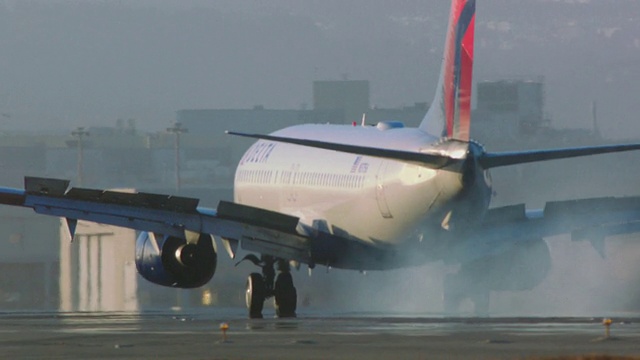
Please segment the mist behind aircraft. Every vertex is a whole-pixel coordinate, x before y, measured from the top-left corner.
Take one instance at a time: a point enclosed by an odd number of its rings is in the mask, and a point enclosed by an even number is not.
[[[441,34],[446,24],[447,3],[431,1],[305,1],[277,0],[267,4],[251,1],[141,1],[125,0],[116,2],[63,0],[26,2],[6,0],[0,4],[0,113],[0,130],[31,129],[65,129],[77,126],[112,125],[117,118],[135,118],[143,129],[160,130],[175,119],[175,110],[189,108],[249,108],[257,104],[270,108],[310,108],[312,80],[363,79],[371,81],[371,104],[380,107],[396,107],[430,99],[437,78],[442,42]],[[634,98],[640,91],[640,24],[631,17],[640,12],[640,0],[569,1],[527,1],[485,0],[479,10],[476,80],[493,79],[525,75],[545,75],[547,87],[547,109],[556,127],[591,127],[590,102],[597,99],[602,132],[605,136],[622,137],[639,132],[634,127],[640,104]]]

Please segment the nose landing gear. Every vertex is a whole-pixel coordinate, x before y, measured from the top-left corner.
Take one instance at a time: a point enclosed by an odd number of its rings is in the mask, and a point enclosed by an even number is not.
[[[290,267],[288,262],[282,259],[277,259],[271,256],[262,255],[259,260],[257,256],[249,254],[238,263],[247,260],[262,268],[262,274],[258,273],[251,273],[247,279],[245,299],[250,318],[263,318],[262,313],[264,302],[267,299],[273,297],[276,314],[279,318],[291,318],[296,317],[297,297],[297,292],[290,271]],[[278,271],[277,278],[274,268],[277,264]]]

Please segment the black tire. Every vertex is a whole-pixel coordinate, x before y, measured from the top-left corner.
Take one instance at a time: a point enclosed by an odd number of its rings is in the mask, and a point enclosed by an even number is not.
[[[297,298],[297,291],[293,284],[292,275],[288,272],[280,272],[276,279],[274,293],[275,293],[274,302],[276,313],[279,318],[296,318]]]
[[[254,319],[259,318],[263,318],[262,312],[265,299],[266,295],[264,280],[261,274],[257,273],[251,273],[247,279],[245,299],[247,308],[249,313],[249,318]]]

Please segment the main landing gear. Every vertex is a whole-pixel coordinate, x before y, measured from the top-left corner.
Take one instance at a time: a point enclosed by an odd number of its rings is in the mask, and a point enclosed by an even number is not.
[[[277,259],[271,256],[262,255],[260,259],[256,256],[251,254],[244,257],[241,261],[247,260],[262,268],[262,273],[251,273],[247,279],[246,292],[246,303],[250,318],[262,318],[262,312],[265,299],[273,297],[276,313],[279,318],[291,318],[296,317],[297,292],[294,286],[290,269],[289,263],[282,259]],[[277,265],[278,272],[277,277],[274,268]]]

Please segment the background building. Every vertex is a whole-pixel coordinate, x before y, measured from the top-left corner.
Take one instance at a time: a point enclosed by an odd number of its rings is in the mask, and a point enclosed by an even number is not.
[[[77,311],[89,312],[102,311],[135,311],[139,310],[137,293],[138,287],[138,277],[135,262],[135,246],[136,234],[134,230],[83,221],[78,222],[74,239],[70,242],[70,236],[65,219],[60,219],[60,298],[59,309],[66,312]]]
[[[39,216],[30,210],[4,206],[0,208],[0,274],[0,309],[9,310],[22,310],[29,309],[56,310],[58,306],[59,280],[59,244],[57,237],[59,220],[56,218]]]

